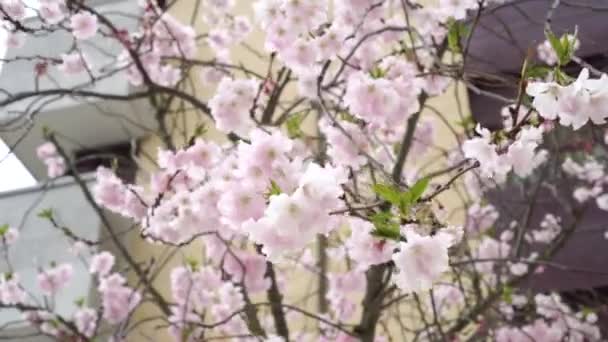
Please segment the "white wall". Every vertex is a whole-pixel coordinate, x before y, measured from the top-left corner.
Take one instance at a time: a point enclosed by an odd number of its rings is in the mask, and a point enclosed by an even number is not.
[[[60,179],[57,184],[46,189],[37,187],[4,194],[0,194],[0,225],[7,224],[20,229],[20,237],[16,244],[9,248],[9,257],[15,272],[18,273],[25,288],[32,291],[35,297],[41,298],[36,279],[38,272],[37,266],[47,267],[50,260],[58,263],[69,262],[74,265],[74,280],[54,299],[59,313],[68,315],[75,309],[74,301],[80,297],[89,298],[90,287],[94,284],[83,262],[67,251],[71,244],[63,233],[54,228],[48,220],[40,218],[36,215],[43,209],[52,208],[57,220],[78,235],[91,240],[98,240],[100,235],[100,220],[91,207],[86,201],[79,187],[70,179]],[[0,326],[6,322],[20,319],[22,315],[12,310],[0,310]],[[0,272],[6,272],[8,268],[3,256],[0,260]],[[93,179],[91,175],[86,177],[89,186]],[[0,337],[6,332],[0,330]]]

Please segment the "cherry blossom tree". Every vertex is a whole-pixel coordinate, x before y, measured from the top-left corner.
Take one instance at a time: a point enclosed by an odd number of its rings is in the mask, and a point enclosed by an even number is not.
[[[144,181],[129,183],[119,177],[115,168],[100,166],[92,189],[86,186],[78,169],[79,159],[66,152],[63,132],[45,129],[46,142],[35,152],[48,168],[48,179],[72,177],[98,215],[109,238],[101,242],[84,239],[56,222],[52,209],[38,215],[63,232],[94,278],[97,301],[79,300],[76,311],[69,316],[56,312],[53,298],[73,280],[73,265],[43,259],[35,288],[25,288],[5,252],[3,260],[10,270],[0,275],[0,308],[19,310],[23,323],[58,341],[140,341],[142,326],[178,341],[462,341],[487,339],[501,341],[600,341],[597,308],[573,305],[556,292],[537,292],[524,284],[549,268],[569,268],[552,260],[579,226],[583,214],[591,208],[608,210],[605,167],[607,144],[602,135],[608,112],[608,77],[575,54],[585,42],[574,28],[563,36],[552,31],[551,20],[561,1],[551,1],[544,19],[546,41],[530,47],[529,57],[521,60],[521,75],[508,81],[519,90],[513,99],[476,87],[466,67],[480,16],[492,8],[514,5],[508,0],[441,0],[427,4],[412,0],[266,0],[244,1],[249,14],[241,14],[235,0],[184,1],[193,7],[192,21],[171,15],[182,1],[139,0],[139,14],[122,14],[138,24],[131,32],[88,1],[40,0],[37,7],[19,0],[0,0],[6,47],[18,57],[4,59],[4,69],[23,60],[34,61],[33,79],[50,78],[49,69],[87,80],[75,86],[56,83],[54,87],[16,92],[1,90],[0,109],[33,101],[3,125],[14,127],[16,121],[33,120],[48,105],[64,97],[85,103],[92,99],[149,103],[157,128],[149,133],[162,143],[152,167],[141,165],[138,171]],[[505,103],[500,130],[476,124],[458,108],[442,112],[428,102],[463,86]],[[165,249],[178,266],[164,259],[138,259],[108,218],[112,212],[131,221],[131,230],[153,250]],[[18,54],[25,40],[45,40],[53,32],[65,32],[72,42],[70,49],[37,56]],[[492,197],[514,187],[523,188],[528,215],[508,217]],[[94,65],[83,48],[95,40],[121,47],[109,65]],[[117,74],[127,78],[133,90],[129,95],[98,91],[94,85]],[[530,219],[541,196],[558,198],[562,210],[545,214],[538,225]],[[7,225],[0,227],[0,247],[5,251],[13,249],[20,230]],[[438,145],[438,130],[450,132],[455,143],[448,148]],[[564,149],[564,135],[596,146]],[[570,193],[554,188],[555,180],[575,185]],[[264,37],[261,47],[248,44],[249,36],[259,33]],[[188,115],[196,119],[186,127],[174,118]],[[306,279],[313,285],[305,293],[294,293]],[[231,53],[235,47],[244,47],[251,53],[245,57]],[[24,19],[29,12],[40,19],[35,25]],[[572,75],[566,65],[580,66],[583,70]],[[210,132],[222,132],[222,139],[212,139]],[[458,198],[456,205],[446,204],[449,198]]]

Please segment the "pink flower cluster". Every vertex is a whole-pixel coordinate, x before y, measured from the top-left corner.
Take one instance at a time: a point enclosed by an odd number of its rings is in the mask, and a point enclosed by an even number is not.
[[[538,318],[531,323],[520,326],[506,326],[498,328],[494,332],[494,337],[497,342],[524,341],[528,340],[539,341],[556,342],[565,340],[579,342],[596,340],[600,340],[600,331],[596,324],[598,319],[595,313],[574,312],[569,306],[562,302],[561,298],[556,294],[537,294],[531,301],[535,307]],[[527,304],[528,300],[524,297],[521,303],[511,302],[508,307],[512,305],[521,307]]]
[[[36,152],[39,159],[43,161],[47,167],[47,173],[49,178],[55,178],[63,175],[66,171],[66,167],[65,160],[58,153],[56,148],[54,144],[50,142],[46,142],[38,147]]]
[[[74,314],[74,323],[76,327],[80,333],[87,337],[93,337],[96,331],[97,325],[97,312],[93,309],[86,307],[82,307],[77,310]]]
[[[98,30],[98,20],[96,15],[88,12],[79,12],[71,17],[70,26],[72,30],[72,33],[76,39],[83,40],[89,39],[95,36]]]
[[[149,200],[148,214],[143,218],[145,234],[153,240],[175,243],[180,243],[207,232],[248,236],[252,241],[264,245],[264,251],[269,256],[302,249],[319,233],[325,234],[335,228],[338,220],[329,213],[341,207],[342,184],[347,180],[344,170],[329,165],[322,167],[313,162],[303,162],[303,148],[278,132],[268,133],[261,130],[255,130],[250,133],[250,142],[239,142],[237,149],[229,148],[223,149],[214,144],[200,141],[185,149],[174,152],[162,151],[159,155],[159,164],[163,169],[152,177],[151,195],[139,193],[139,197],[158,200]],[[125,185],[107,169],[99,169],[98,182],[94,190],[98,202],[111,210],[137,218],[142,218],[132,213],[134,206],[138,214],[145,211],[139,205],[132,205],[137,197],[130,195],[133,189]],[[274,186],[276,193],[268,194]]]
[[[421,80],[415,77],[416,69],[407,62],[387,59],[386,64],[387,74],[385,78],[374,78],[363,72],[357,72],[349,77],[344,101],[354,115],[377,127],[389,127],[403,124],[410,114],[418,111],[419,105],[417,98],[422,89]]]
[[[562,170],[566,174],[580,182],[574,191],[573,196],[577,202],[582,203],[594,199],[598,207],[603,210],[608,210],[608,193],[603,189],[608,183],[608,178],[604,170],[604,165],[597,160],[592,156],[587,156],[581,163],[577,163],[568,156],[562,164]]]
[[[110,210],[139,221],[145,214],[147,209],[146,204],[143,200],[142,196],[143,192],[140,187],[130,185],[126,185],[110,170],[101,166],[97,171],[97,182],[93,189],[93,193],[98,204],[99,204]]]
[[[98,290],[101,296],[101,300],[103,309],[103,318],[112,324],[117,324],[125,320],[128,316],[139,304],[141,300],[141,295],[136,291],[125,285],[126,281],[123,276],[117,273],[113,273],[105,277],[100,278],[100,283],[98,287]]]
[[[374,227],[370,222],[362,220],[358,218],[350,218],[348,221],[350,226],[351,234],[345,243],[350,258],[357,262],[357,267],[363,270],[367,269],[370,265],[380,264],[391,260],[394,250],[398,247],[396,241],[379,239],[371,235]]]
[[[254,101],[258,92],[258,82],[252,79],[241,80],[233,80],[225,77],[219,84],[216,92],[209,102],[211,113],[215,120],[217,129],[223,132],[228,133],[233,132],[241,136],[248,136],[249,132],[253,129],[255,123],[251,118],[250,111],[253,109]]]
[[[59,70],[67,75],[74,75],[82,73],[86,71],[91,68],[84,55],[80,52],[75,52],[68,54],[62,54],[62,64],[59,65]]]
[[[493,142],[493,138],[490,131],[478,125],[475,131],[480,135],[463,142],[462,149],[465,157],[479,161],[481,174],[486,177],[494,177],[498,182],[502,182],[510,170],[520,177],[526,177],[530,175],[534,169],[545,161],[547,156],[547,151],[538,149],[542,141],[543,127],[524,126],[513,141],[504,141],[499,145]]]
[[[409,229],[406,233],[407,242],[399,242],[399,251],[393,254],[392,258],[398,270],[395,280],[396,285],[403,291],[408,292],[417,292],[427,290],[432,288],[434,282],[438,280],[442,274],[449,269],[449,263],[448,248],[459,242],[462,235],[462,229],[454,227],[453,229],[449,229],[441,230],[434,235],[423,236],[418,234],[414,229]]]
[[[182,329],[190,329],[189,341],[194,341],[201,338],[203,330],[196,325],[202,323],[203,313],[208,312],[212,317],[214,322],[225,321],[226,324],[218,325],[218,330],[227,334],[247,334],[247,325],[240,316],[234,313],[241,311],[245,303],[240,289],[231,282],[222,280],[221,276],[216,268],[206,267],[195,270],[189,267],[177,267],[172,270],[171,277],[171,286],[172,294],[176,304],[172,309],[173,315],[168,318],[171,323],[170,333],[176,337],[183,336]]]
[[[291,251],[303,249],[317,234],[326,234],[335,229],[340,221],[336,216],[330,215],[331,211],[340,208],[340,197],[343,191],[340,185],[346,182],[346,176],[343,170],[329,166],[322,167],[314,163],[310,163],[300,177],[297,188],[291,194],[285,193],[270,196],[269,203],[259,219],[252,218],[243,223],[242,230],[248,234],[252,240],[264,246],[263,250],[268,258],[273,259]]]
[[[39,10],[38,8],[39,15],[45,22],[52,25],[60,23],[65,18],[66,14],[65,1],[63,0],[41,0]],[[94,21],[96,19],[91,19]],[[90,25],[91,27],[94,25]]]
[[[175,86],[182,78],[182,70],[169,63],[165,63],[164,59],[169,57],[181,59],[194,57],[197,51],[195,32],[193,28],[178,21],[166,11],[159,17],[153,8],[150,7],[144,12],[142,30],[132,34],[119,32],[117,37],[127,49],[119,56],[119,66],[127,67],[127,77],[130,83],[135,86],[141,85],[146,81],[151,81],[161,86],[170,87]],[[133,46],[139,47],[137,51],[132,50]],[[134,41],[139,42],[134,45]]]
[[[342,273],[337,272],[329,274],[329,289],[326,297],[330,304],[333,311],[333,315],[340,321],[347,321],[353,318],[356,312],[357,304],[362,298],[362,296],[365,291],[365,286],[366,282],[364,273],[356,270]]]
[[[564,126],[570,126],[575,130],[579,129],[590,120],[595,124],[604,124],[608,115],[606,108],[608,105],[608,77],[604,74],[598,79],[593,79],[589,78],[589,69],[583,69],[575,81],[567,85],[563,86],[554,82],[530,82],[526,89],[527,93],[534,98],[532,105],[536,109],[540,116],[547,120],[559,120],[559,123]]]
[[[0,303],[4,305],[11,305],[20,304],[26,301],[27,295],[25,291],[19,283],[20,279],[18,274],[12,274],[4,273],[0,275]]]
[[[73,272],[73,268],[71,264],[64,263],[56,266],[51,267],[47,269],[41,270],[37,276],[38,284],[43,293],[50,296],[56,294],[60,290],[67,286],[68,283],[72,280]]]
[[[107,251],[103,251],[95,255],[91,258],[89,270],[91,273],[96,274],[101,278],[105,277],[110,273],[115,261],[114,255]]]

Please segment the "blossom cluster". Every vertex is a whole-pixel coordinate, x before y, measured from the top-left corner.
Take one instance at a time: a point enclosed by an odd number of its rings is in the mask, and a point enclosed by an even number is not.
[[[494,139],[490,131],[478,125],[475,131],[480,135],[464,142],[462,148],[465,157],[473,159],[478,161],[481,173],[485,177],[492,177],[496,178],[498,182],[504,181],[508,172],[512,170],[517,175],[521,177],[526,177],[530,175],[536,167],[544,162],[548,152],[538,148],[542,141],[543,128],[530,126],[524,128],[518,133],[516,138],[512,141],[506,140],[497,144]]]
[[[47,169],[47,173],[49,178],[55,178],[63,175],[66,171],[66,166],[65,161],[63,157],[59,155],[55,145],[50,142],[46,142],[38,147],[36,151],[38,158],[46,165]]]
[[[563,302],[561,298],[556,294],[538,294],[530,300],[522,295],[514,295],[510,303],[506,303],[502,307],[502,312],[512,319],[515,319],[514,314],[514,308],[521,308],[531,302],[536,308],[537,319],[530,323],[522,326],[506,326],[496,329],[495,334],[495,340],[501,342],[524,340],[530,339],[536,341],[559,341],[566,338],[570,341],[577,341],[600,340],[600,333],[599,328],[595,325],[598,319],[596,314],[593,313],[575,312]]]
[[[534,98],[532,105],[538,112],[541,117],[547,120],[558,120],[561,125],[566,126],[570,126],[575,130],[579,129],[589,121],[595,124],[603,124],[608,115],[605,108],[608,100],[608,77],[604,74],[598,79],[591,79],[589,73],[589,69],[583,69],[575,81],[566,85],[562,85],[555,82],[548,82],[538,81],[529,83],[526,89],[528,94]]]

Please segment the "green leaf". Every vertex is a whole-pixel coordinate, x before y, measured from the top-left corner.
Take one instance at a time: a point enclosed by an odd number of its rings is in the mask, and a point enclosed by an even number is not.
[[[548,30],[545,30],[545,35],[551,46],[558,57],[564,53],[562,45],[560,39],[557,38],[554,33]]]
[[[278,184],[273,180],[270,180],[270,186],[267,193],[267,197],[273,196],[274,195],[278,195],[282,193],[282,191]]]
[[[376,229],[371,232],[372,235],[377,237],[379,238],[392,240],[397,241],[401,240],[400,239],[400,234],[398,230],[396,229],[389,228],[383,227],[376,227]]]
[[[377,66],[370,71],[370,75],[375,79],[383,78],[386,74],[386,71],[381,68]]]
[[[389,211],[383,211],[375,213],[371,216],[372,223],[381,223],[383,224],[389,222],[393,219],[393,214]]]
[[[458,21],[450,20],[448,23],[448,46],[451,51],[455,53],[461,53],[462,51],[461,44],[461,40],[469,35],[470,28],[462,22]]]
[[[472,116],[465,116],[462,121],[458,121],[455,123],[464,129],[464,130],[469,131],[474,129],[476,124],[476,123]]]
[[[396,206],[400,204],[401,192],[395,187],[390,185],[377,183],[373,185],[372,189],[380,198]]]
[[[207,125],[203,123],[202,123],[198,125],[197,126],[194,131],[193,135],[194,137],[198,137],[202,136],[207,133],[208,129],[207,130]]]
[[[49,220],[53,218],[53,210],[50,208],[46,208],[48,209],[44,209],[38,213],[38,217],[41,218],[45,219],[49,219]]]
[[[567,34],[564,34],[560,39],[561,44],[563,49],[563,55],[560,56],[560,63],[561,65],[565,65],[569,63],[573,56],[575,51],[575,45],[576,37],[570,38],[571,36]]]
[[[304,119],[304,117],[303,113],[295,113],[286,120],[286,126],[289,138],[297,138],[301,137],[303,133],[301,129],[301,125]]]
[[[527,78],[545,78],[553,69],[549,67],[545,66],[537,65],[531,65],[525,70],[524,77]]]
[[[74,302],[74,303],[76,306],[81,308],[84,307],[85,303],[85,299],[82,297],[77,298]]]
[[[375,193],[382,199],[390,203],[400,211],[401,215],[405,216],[408,214],[410,206],[416,203],[420,198],[426,189],[429,183],[429,179],[423,178],[415,183],[408,191],[403,192],[393,185],[375,183],[372,188]]]
[[[563,66],[569,63],[573,56],[575,49],[576,33],[575,31],[574,35],[564,34],[559,38],[552,32],[546,29],[545,35],[547,39],[550,43],[552,47],[558,58],[558,66]]]
[[[574,79],[562,71],[559,68],[555,70],[554,75],[556,82],[562,85],[566,85],[572,82],[573,80]]]
[[[423,178],[419,180],[409,189],[411,203],[412,202],[413,203],[419,200],[428,186],[430,180],[427,178]]]
[[[44,125],[42,127],[42,133],[45,138],[47,138],[51,133],[52,135],[52,131],[48,126]]]
[[[10,226],[7,224],[5,224],[0,226],[0,236],[2,236],[9,230]]]
[[[513,292],[513,288],[509,287],[510,286],[506,286],[503,288],[502,297],[503,301],[507,303],[507,304],[511,304],[512,302]]]
[[[398,223],[394,221],[394,218],[391,212],[386,211],[375,213],[371,218],[371,220],[375,228],[371,234],[381,238],[394,240],[399,241],[401,236],[400,233],[400,227]]]
[[[592,308],[585,306],[584,306],[581,311],[583,315],[585,318],[589,315],[595,313],[595,312]]]
[[[340,120],[346,121],[347,122],[356,123],[359,121],[354,116],[347,112],[340,112],[338,116]]]
[[[199,262],[193,257],[186,257],[185,260],[186,264],[194,271],[198,270],[199,264]]]
[[[118,158],[114,157],[113,157],[111,161],[111,167],[112,172],[116,173],[118,169],[120,165],[119,166],[119,162]]]

